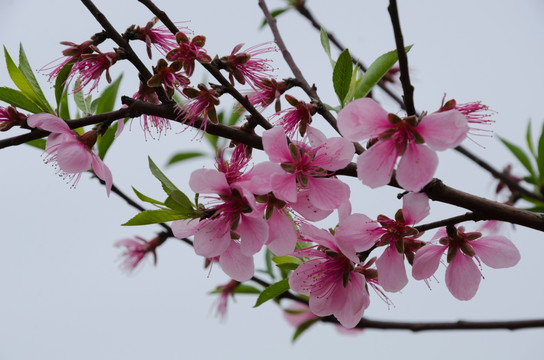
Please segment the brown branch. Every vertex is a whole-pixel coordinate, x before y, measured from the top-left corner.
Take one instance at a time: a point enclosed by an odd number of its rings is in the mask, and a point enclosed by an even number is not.
[[[342,51],[347,48],[330,32],[325,30],[322,24],[320,24],[305,5],[305,1],[301,1],[294,5],[295,9],[303,16],[309,20],[313,27],[319,31],[323,30],[327,35],[329,39],[336,47],[338,49]],[[391,98],[396,102],[404,109],[406,109],[404,103],[400,97],[391,90],[383,83],[379,82],[377,85]],[[352,59],[352,63],[359,67],[363,72],[367,72],[367,68],[361,60],[351,55]]]
[[[232,85],[221,73],[218,69],[209,63],[200,63],[224,88],[225,92],[229,93],[234,98],[252,115],[254,121],[265,129],[269,129],[273,127],[249,101],[247,97],[243,95],[237,90]],[[172,33],[175,34],[180,31],[164,11],[160,10],[151,0],[137,0],[149,9]]]
[[[414,226],[414,228],[421,232],[450,225],[454,225],[462,222],[469,221],[479,221],[479,220],[474,213],[469,212],[465,214],[429,223],[417,226]]]
[[[339,133],[337,123],[335,118],[326,108],[320,99],[314,86],[310,86],[292,57],[283,40],[277,26],[276,20],[270,13],[264,0],[259,0],[259,4],[266,18],[275,40],[286,62],[290,68],[298,82],[298,84],[317,106],[317,110],[334,129]],[[358,143],[354,143],[357,153],[360,154],[364,152],[364,148]]]
[[[91,0],[81,0],[82,2],[87,8],[104,29],[106,32],[108,37],[112,39],[123,51],[123,56],[132,63],[139,72],[144,82],[147,82],[152,76],[152,74],[135,53],[128,42],[119,34],[107,19],[94,4]],[[153,89],[156,91],[159,98],[163,103],[171,102],[166,93],[162,87],[157,87]]]
[[[416,115],[416,111],[413,96],[414,88],[410,81],[408,63],[407,55],[405,49],[403,37],[401,29],[396,0],[390,0],[390,4],[388,8],[392,23],[394,32],[399,64],[400,70],[400,80],[403,88],[404,96],[403,94],[404,103],[406,107],[406,111],[408,115]]]

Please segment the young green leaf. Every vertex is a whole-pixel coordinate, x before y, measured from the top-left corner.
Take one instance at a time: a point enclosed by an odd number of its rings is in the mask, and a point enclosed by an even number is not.
[[[71,62],[63,66],[56,78],[55,83],[55,97],[58,107],[62,96],[68,92],[67,85],[68,85],[67,80],[71,70],[73,66],[73,62]]]
[[[292,338],[292,342],[295,342],[301,334],[311,327],[313,325],[320,320],[317,316],[316,318],[311,319],[304,322],[300,325],[299,325],[294,334]]]
[[[164,209],[158,209],[156,210],[147,210],[140,213],[135,216],[122,225],[125,226],[129,226],[146,225],[167,222],[181,219],[186,218],[181,214],[176,211],[172,210]]]
[[[542,130],[542,131],[539,139],[537,153],[537,163],[539,174],[539,179],[541,184],[544,183],[544,124]]]
[[[285,255],[287,256],[282,256],[280,257],[276,256],[272,257],[272,261],[273,261],[277,264],[284,264],[288,263],[297,265],[297,266],[301,264],[302,262],[300,259],[294,256],[290,255]]]
[[[353,69],[352,59],[348,49],[345,49],[339,56],[333,71],[333,83],[334,89],[340,101],[341,107],[343,107],[346,96],[349,91]]]
[[[0,101],[3,101],[18,108],[26,110],[33,113],[41,113],[42,109],[29,98],[20,91],[13,89],[5,87],[0,87]]]
[[[98,156],[103,160],[107,152],[115,139],[115,134],[118,128],[118,123],[116,122],[111,126],[107,129],[103,136],[99,137],[97,144],[98,152]],[[118,121],[122,121],[124,120],[120,120]]]
[[[137,197],[141,200],[145,202],[146,202],[157,205],[164,205],[164,203],[157,200],[151,198],[143,194],[133,187],[132,188]]]
[[[257,307],[265,302],[274,298],[289,290],[289,286],[288,279],[283,279],[269,286],[262,291],[258,298],[256,303],[253,307]]]
[[[273,18],[275,18],[283,13],[288,10],[290,9],[288,8],[279,8],[281,9],[276,9],[271,11],[270,14]],[[266,18],[264,18],[259,28],[261,29],[265,26],[266,26],[268,22]]]
[[[185,160],[197,157],[205,156],[205,154],[201,152],[181,152],[172,156],[169,160],[167,164],[167,165],[171,165]]]
[[[54,113],[50,106],[44,97],[40,97],[35,91],[32,86],[27,79],[26,76],[16,65],[9,54],[6,48],[4,46],[4,53],[6,61],[8,72],[11,78],[14,83],[24,95],[32,100],[32,102],[38,106],[41,112]]]
[[[120,76],[107,87],[103,91],[100,97],[97,101],[96,114],[100,114],[112,111],[114,107],[117,96],[118,91],[123,75],[122,73]]]
[[[73,96],[75,103],[79,110],[80,110],[85,114],[89,113],[89,109],[86,103],[86,101],[82,91],[74,91]],[[78,88],[80,84],[76,81],[74,85],[74,90]]]
[[[149,162],[149,167],[152,173],[161,183],[164,191],[168,194],[174,190],[179,190],[162,172],[156,165],[149,156],[148,158]]]
[[[320,34],[320,40],[323,48],[328,57],[332,67],[334,69],[336,63],[332,58],[331,53],[331,49],[329,40],[327,32],[322,28],[321,27]]]
[[[531,125],[531,121],[529,121],[528,124],[526,134],[526,140],[530,151],[533,156],[536,160],[536,154],[533,143],[532,136]]]
[[[25,143],[32,146],[33,146],[42,150],[45,150],[46,142],[46,140],[44,139],[34,139],[36,140],[32,140]]]
[[[185,213],[190,214],[194,213],[193,205],[189,199],[184,193],[179,190],[174,190],[170,192],[169,197],[165,200],[164,204],[171,209],[177,211],[181,213]]]
[[[19,67],[18,67],[21,72],[25,77],[28,83],[42,104],[47,108],[49,113],[54,113],[52,109],[44,95],[38,83],[27,58],[23,47],[20,43],[19,54]]]
[[[498,137],[501,142],[507,147],[529,172],[533,177],[535,176],[535,172],[533,168],[533,166],[529,158],[521,148],[514,144],[501,137]]]
[[[354,99],[358,99],[366,96],[372,89],[387,73],[392,66],[396,63],[398,59],[398,55],[396,50],[393,50],[382,55],[375,60],[369,67],[363,76],[361,81],[358,86],[355,92]],[[404,49],[407,53],[411,50],[412,46],[412,45],[409,46]]]

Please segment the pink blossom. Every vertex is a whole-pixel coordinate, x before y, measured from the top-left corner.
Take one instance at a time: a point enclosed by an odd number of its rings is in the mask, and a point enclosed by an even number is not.
[[[273,115],[281,118],[275,124],[282,126],[289,137],[294,137],[299,131],[300,136],[304,136],[308,127],[312,120],[312,116],[317,112],[313,105],[298,100],[286,94],[285,98],[293,107],[282,111]]]
[[[194,70],[195,61],[197,61],[206,63],[211,61],[211,57],[207,54],[205,49],[203,48],[206,41],[206,37],[201,35],[197,35],[190,41],[186,34],[179,32],[176,35],[176,40],[178,44],[178,47],[170,51],[166,56],[167,60],[172,61],[178,61],[182,64],[186,74],[190,77]]]
[[[448,111],[449,110],[457,110],[466,117],[470,127],[469,135],[484,135],[490,136],[491,130],[486,129],[479,127],[482,125],[492,125],[495,121],[489,118],[494,114],[487,105],[483,104],[479,101],[460,104],[457,104],[456,100],[452,99],[442,105],[438,112]]]
[[[217,300],[214,304],[216,307],[216,316],[220,317],[222,321],[226,318],[229,298],[234,299],[234,293],[236,289],[241,283],[235,280],[230,280],[227,284],[216,287],[220,292]]]
[[[0,131],[6,131],[10,129],[14,126],[21,126],[27,118],[27,116],[19,112],[16,108],[12,106],[6,107],[8,108],[0,107]]]
[[[248,99],[252,105],[256,107],[258,111],[263,111],[267,107],[275,101],[275,111],[278,112],[281,110],[280,96],[290,87],[287,83],[282,81],[278,82],[274,79],[264,79],[260,82],[255,84],[254,92],[248,95]]]
[[[156,248],[164,242],[166,238],[164,237],[157,237],[149,241],[147,241],[139,237],[135,237],[134,239],[128,238],[118,241],[114,245],[117,247],[124,247],[125,251],[121,255],[124,259],[122,263],[122,267],[125,271],[130,272],[134,270],[148,254],[152,254],[154,266],[157,263]]]
[[[74,90],[75,93],[80,91],[89,84],[92,84],[88,92],[90,92],[97,88],[101,77],[104,72],[106,73],[106,78],[109,84],[111,81],[111,77],[109,73],[109,68],[117,62],[118,58],[117,54],[115,52],[101,53],[96,47],[92,46],[91,47],[96,53],[83,53],[80,57],[74,64],[68,77],[68,81],[75,77],[77,72],[77,86]]]
[[[49,81],[57,77],[64,66],[71,62],[75,62],[80,59],[83,54],[89,54],[93,52],[93,49],[90,47],[94,44],[92,40],[88,40],[80,44],[75,43],[66,41],[61,42],[62,45],[68,46],[68,49],[63,50],[63,54],[65,57],[57,59],[46,65],[39,71],[47,71],[52,70],[49,74]]]
[[[307,224],[302,224],[301,229],[304,240],[316,242],[320,246],[296,250],[295,255],[311,259],[298,266],[289,278],[289,283],[292,290],[309,296],[309,308],[315,315],[322,316],[334,315],[343,327],[352,328],[356,326],[370,302],[366,286],[366,276],[374,273],[359,263],[359,259],[355,256],[354,260],[350,249],[350,254],[343,254],[338,245],[338,235],[333,235],[325,230],[321,230]],[[347,225],[346,234],[350,234],[343,239],[343,243],[349,243],[353,248],[368,250],[373,244],[366,239],[362,240],[359,235],[353,236],[356,232],[351,230],[355,223]]]
[[[203,84],[198,84],[198,90],[191,88],[187,88],[183,89],[183,94],[187,96],[190,100],[179,108],[179,112],[183,122],[189,126],[195,127],[197,122],[201,121],[199,128],[205,133],[208,119],[214,123],[218,122],[215,106],[219,104],[219,97],[215,90],[209,89]]]
[[[140,124],[144,132],[144,137],[148,133],[153,139],[153,136],[151,132],[151,128],[155,128],[156,133],[159,138],[162,133],[166,134],[167,130],[171,129],[170,120],[154,115],[142,114]],[[155,91],[150,87],[145,84],[141,83],[138,92],[133,95],[133,99],[137,99],[153,104],[159,104],[161,103]]]
[[[147,52],[150,59],[152,58],[151,47],[152,44],[164,55],[170,51],[178,45],[174,34],[164,26],[158,27],[154,27],[159,19],[155,17],[144,26],[146,27],[135,26],[131,26],[125,33],[129,39],[136,39],[144,41],[146,44]],[[187,27],[179,31],[187,32]]]
[[[288,145],[284,129],[280,127],[275,127],[263,132],[263,147],[272,162],[267,165],[275,170],[270,179],[273,193],[278,199],[290,202],[297,202],[297,192],[301,189],[307,189],[310,202],[319,209],[326,210],[332,210],[338,208],[349,196],[349,187],[339,180],[333,177],[327,177],[329,171],[336,171],[346,166],[352,159],[354,152],[353,144],[342,138],[324,139],[324,135],[313,129],[311,135],[316,146],[312,147],[306,143],[294,142]],[[274,163],[279,163],[282,167],[278,167]]]
[[[27,120],[29,127],[38,127],[51,133],[48,137],[45,150],[47,155],[46,162],[53,162],[58,166],[60,175],[64,178],[68,178],[75,186],[79,180],[82,172],[92,168],[96,176],[104,181],[106,185],[106,190],[109,197],[112,186],[112,176],[109,169],[92,149],[92,147],[96,141],[97,136],[95,131],[90,131],[82,135],[80,135],[70,129],[64,120],[47,113],[43,113],[30,116]]]
[[[442,236],[439,241],[439,245],[427,244],[416,252],[412,270],[413,277],[418,280],[426,279],[432,276],[438,268],[442,254],[448,249],[447,256],[446,285],[454,297],[460,300],[469,300],[475,296],[482,276],[475,261],[479,264],[481,262],[493,268],[507,268],[516,265],[520,259],[519,251],[512,242],[502,235],[492,235],[481,237],[481,233],[477,232],[465,233],[462,226],[456,229],[453,227],[446,232],[443,228],[435,236]]]
[[[154,75],[148,80],[147,85],[151,87],[159,87],[164,85],[166,91],[169,98],[172,98],[174,91],[180,87],[184,88],[191,83],[189,79],[179,72],[182,68],[182,64],[176,61],[169,65],[164,59],[160,59],[156,67],[153,67]]]
[[[429,213],[428,197],[422,193],[408,193],[403,198],[403,208],[396,213],[394,219],[390,219],[383,215],[378,215],[378,221],[382,226],[373,230],[379,238],[378,246],[387,246],[384,252],[377,260],[376,264],[378,271],[378,281],[385,291],[396,292],[402,290],[408,282],[404,262],[405,255],[411,264],[413,260],[414,252],[424,244],[416,239],[423,234],[411,227],[426,217]]]
[[[389,114],[377,103],[368,97],[350,102],[338,115],[338,126],[343,136],[352,141],[359,141],[365,139],[378,139],[375,143],[366,151],[358,157],[357,164],[358,177],[365,184],[373,188],[385,185],[390,181],[398,156],[401,156],[396,173],[397,182],[405,189],[412,191],[418,191],[431,180],[437,167],[438,158],[434,150],[443,150],[455,147],[461,143],[468,131],[467,119],[458,111],[454,110],[434,113],[423,117],[419,122],[413,116],[402,119],[393,114]]]
[[[268,64],[269,60],[259,58],[258,56],[274,51],[277,51],[275,46],[270,45],[274,43],[268,42],[244,49],[242,52],[241,49],[244,44],[239,44],[234,48],[229,56],[222,57],[220,60],[223,64],[225,68],[229,73],[229,79],[233,87],[235,78],[239,83],[243,85],[247,82],[251,87],[255,89],[257,84],[261,84],[264,80],[270,78],[269,73],[273,71],[273,68]]]

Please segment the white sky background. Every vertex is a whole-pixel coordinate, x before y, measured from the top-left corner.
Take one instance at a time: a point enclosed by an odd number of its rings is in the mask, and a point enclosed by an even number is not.
[[[129,228],[118,226],[137,213],[114,194],[108,199],[99,183],[84,175],[75,191],[55,176],[54,170],[42,163],[40,151],[24,145],[0,150],[2,170],[0,278],[0,359],[168,359],[255,358],[264,359],[343,356],[382,359],[399,357],[427,359],[442,358],[541,359],[544,355],[543,330],[439,332],[412,333],[405,331],[368,330],[355,336],[339,334],[332,325],[317,324],[293,345],[289,342],[294,330],[282,318],[280,309],[271,302],[253,310],[254,297],[237,296],[236,303],[230,303],[227,321],[222,323],[212,315],[214,298],[206,293],[228,279],[217,266],[209,276],[192,249],[173,239],[159,249],[157,268],[148,263],[133,276],[127,276],[118,269],[119,250],[111,246],[116,240],[137,235],[150,239],[159,228],[154,226]],[[400,14],[406,44],[415,44],[409,55],[415,89],[416,108],[434,112],[445,93],[461,102],[481,100],[497,112],[494,133],[522,144],[527,120],[531,117],[535,134],[542,125],[544,7],[539,0],[509,1],[426,1],[401,1]],[[396,306],[389,309],[373,292],[366,316],[373,319],[428,321],[486,320],[544,318],[541,255],[544,251],[544,235],[519,227],[513,231],[507,227],[508,235],[521,251],[522,259],[516,268],[503,270],[482,269],[485,277],[475,298],[467,303],[455,300],[445,288],[443,267],[429,291],[425,284],[412,279],[402,293],[389,295]],[[34,68],[38,69],[61,55],[63,40],[81,42],[102,29],[79,1],[0,0],[0,40],[15,58],[21,41]],[[190,26],[196,33],[206,35],[208,54],[227,55],[238,42],[252,45],[273,39],[268,29],[257,31],[262,16],[255,1],[156,2],[176,21],[191,20]],[[137,118],[129,131],[125,131],[106,158],[116,184],[130,194],[130,185],[153,197],[163,197],[159,184],[149,173],[146,159],[149,154],[161,168],[175,151],[207,148],[206,144],[193,140],[196,133],[175,125],[165,138],[145,142]],[[309,1],[308,5],[319,20],[368,65],[373,59],[395,47],[387,9],[387,0],[377,1],[344,1],[340,7],[329,1]],[[319,35],[307,21],[294,12],[279,18],[279,26],[291,52],[309,81],[315,83],[324,102],[335,104],[329,64],[319,42]],[[454,152],[440,154],[441,162],[436,176],[451,186],[492,199],[493,182],[489,175]],[[398,190],[387,188],[372,191],[349,178],[354,210],[374,217],[381,213],[390,216],[402,205],[394,198]],[[144,25],[152,16],[138,1],[98,1],[94,2],[121,32],[133,23]],[[466,141],[466,146],[500,168],[514,159],[495,138],[476,138],[485,149]],[[213,166],[211,160],[194,160],[165,170],[181,189],[192,195],[186,183],[193,168]],[[125,64],[112,68],[113,77],[124,71],[121,94],[131,96],[137,89],[136,72]],[[466,212],[434,203],[429,221]],[[273,55],[280,79],[291,74],[278,54]],[[0,71],[0,86],[13,86],[5,70]],[[389,112],[399,111],[393,102],[383,101]],[[315,125],[326,130],[323,119],[315,117]],[[141,55],[145,56],[143,44],[135,44]],[[281,1],[270,1],[269,8],[277,8]],[[524,174],[520,165],[514,166],[515,173]],[[108,42],[99,47],[110,52]],[[49,88],[43,76],[42,88]],[[196,74],[193,83],[204,77]]]

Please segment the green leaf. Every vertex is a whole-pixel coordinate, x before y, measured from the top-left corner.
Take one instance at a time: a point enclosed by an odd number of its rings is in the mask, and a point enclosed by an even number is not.
[[[344,102],[350,86],[353,69],[352,59],[348,49],[345,49],[339,56],[333,71],[333,84],[335,92],[339,99],[342,108],[344,106]]]
[[[276,297],[289,290],[289,286],[288,279],[283,279],[269,286],[262,291],[258,298],[256,303],[253,307],[257,307],[265,302]]]
[[[63,66],[63,67],[60,71],[55,81],[55,97],[57,104],[57,106],[59,106],[61,99],[62,95],[66,93],[67,93],[67,86],[68,84],[66,82],[71,70],[73,66],[73,62],[71,62],[67,64]]]
[[[141,200],[145,202],[146,202],[157,205],[164,205],[164,203],[157,200],[151,198],[143,194],[133,187],[132,188],[137,197]]]
[[[0,101],[3,101],[18,108],[26,110],[33,113],[39,113],[43,112],[41,108],[37,105],[28,97],[21,92],[21,91],[5,87],[0,87]]]
[[[532,136],[531,125],[531,121],[529,121],[528,124],[526,133],[526,137],[527,143],[532,155],[536,160],[536,155],[533,143]]]
[[[375,60],[369,67],[366,72],[363,76],[361,81],[358,85],[354,98],[357,99],[367,96],[375,85],[382,79],[392,66],[396,63],[398,59],[398,55],[396,50],[393,50],[382,55]],[[406,54],[410,51],[413,45],[411,45],[405,48]]]
[[[33,146],[42,150],[45,150],[46,142],[46,140],[44,139],[34,139],[36,140],[32,140],[25,143],[32,146]]]
[[[537,162],[539,174],[539,179],[541,183],[543,182],[544,178],[544,124],[542,130],[539,140],[538,144],[537,157]]]
[[[292,338],[292,342],[295,342],[302,333],[303,333],[313,325],[321,319],[317,317],[306,321],[300,325],[299,325],[294,334]]]
[[[100,114],[112,111],[114,107],[117,96],[118,91],[123,75],[121,74],[118,78],[107,87],[103,90],[101,95],[97,102],[96,114]]]
[[[272,257],[272,260],[277,264],[285,264],[287,263],[299,265],[302,263],[302,260],[294,256],[288,255],[286,256],[282,256],[280,257],[276,256]]]
[[[118,128],[118,124],[116,121],[116,123],[109,127],[104,134],[104,135],[99,138],[97,142],[98,154],[99,158],[103,160],[107,152],[115,139],[115,134]],[[118,120],[121,121],[125,121],[123,120]]]
[[[531,162],[529,158],[521,148],[514,144],[501,137],[498,137],[501,142],[509,149],[529,172],[532,176],[536,176]]]
[[[327,32],[322,28],[321,27],[320,34],[320,40],[323,48],[328,57],[332,67],[334,69],[336,63],[332,58],[331,53],[331,49],[329,40]]]
[[[138,214],[122,225],[125,226],[129,226],[146,225],[167,222],[181,219],[186,218],[181,214],[173,210],[161,209],[156,210],[147,210],[142,212]]]
[[[233,293],[238,294],[260,294],[260,290],[250,285],[247,285],[242,283],[242,284],[237,285],[233,292]],[[212,291],[211,290],[210,294],[218,294],[222,292],[221,289],[216,289]]]
[[[26,79],[36,95],[40,100],[41,104],[47,107],[48,113],[54,113],[53,109],[52,109],[42,91],[38,83],[27,58],[23,47],[20,43],[19,54],[19,69]]]
[[[272,10],[270,13],[270,15],[274,18],[275,18],[283,13],[288,10],[290,9],[288,8],[279,8],[281,9]],[[267,25],[268,22],[266,18],[264,18],[259,28],[260,29]]]
[[[185,160],[197,157],[205,156],[205,154],[201,152],[181,152],[172,156],[169,160],[167,164],[167,165],[171,165]]]
[[[82,91],[75,92],[75,88],[76,90],[79,86],[79,83],[76,81],[74,85],[74,90],[73,97],[77,107],[85,114],[89,113],[89,109],[87,105]]]
[[[168,195],[174,190],[179,190],[162,172],[156,165],[149,156],[148,158],[149,162],[149,167],[153,175],[161,182],[163,189]]]
[[[276,266],[280,269],[284,271],[291,271],[297,269],[299,265],[298,264],[290,263],[285,263],[281,264],[277,264]]]
[[[13,61],[6,48],[4,46],[4,51],[8,72],[11,78],[14,83],[25,96],[32,100],[32,102],[38,106],[41,112],[54,113],[44,97],[43,100],[34,90],[32,86],[27,79],[25,75],[16,65]]]
[[[170,192],[169,197],[165,200],[164,204],[171,209],[183,213],[194,214],[193,205],[189,199],[184,193],[179,190],[174,190]]]

